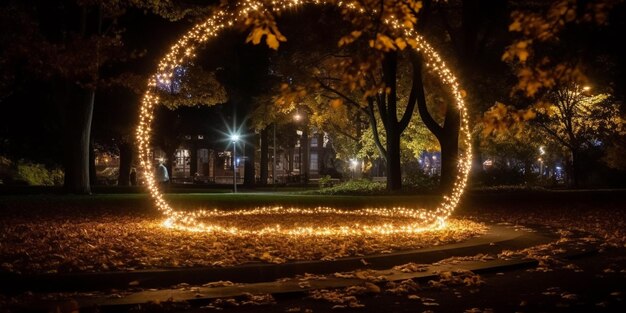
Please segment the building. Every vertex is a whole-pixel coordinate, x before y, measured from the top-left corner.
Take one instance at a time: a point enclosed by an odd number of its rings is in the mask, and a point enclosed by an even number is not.
[[[170,179],[175,183],[203,183],[232,184],[234,164],[236,168],[237,183],[242,183],[245,172],[244,162],[246,158],[243,142],[238,143],[236,151],[237,155],[233,158],[232,143],[220,146],[201,135],[190,136],[186,135],[180,145],[172,154]],[[268,184],[274,183],[272,175],[276,175],[275,183],[297,183],[319,178],[322,172],[329,167],[327,157],[332,150],[332,145],[326,134],[315,133],[307,138],[303,138],[302,132],[298,132],[298,141],[293,147],[269,144],[268,149]],[[168,164],[168,156],[162,149],[155,147],[148,152],[151,160],[156,164],[161,160]],[[255,182],[260,183],[260,163],[261,145],[257,144],[255,160]],[[276,155],[276,167],[273,171],[274,162],[272,158]],[[254,140],[259,140],[257,135]]]

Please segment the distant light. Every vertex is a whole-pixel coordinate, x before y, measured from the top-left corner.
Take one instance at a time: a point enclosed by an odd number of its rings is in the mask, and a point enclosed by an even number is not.
[[[230,136],[230,140],[233,142],[238,142],[240,138],[241,137],[237,134],[231,134]]]
[[[540,146],[539,149],[540,155],[544,155],[545,154],[545,150],[543,146]]]
[[[296,113],[294,116],[294,120],[299,121],[303,118],[302,117],[300,113]]]
[[[556,170],[560,171],[562,168],[560,166],[556,166]]]
[[[592,88],[589,86],[584,86],[583,89],[584,91],[588,91]]]
[[[351,162],[353,166],[357,166],[358,164],[358,160],[354,159],[352,159]]]

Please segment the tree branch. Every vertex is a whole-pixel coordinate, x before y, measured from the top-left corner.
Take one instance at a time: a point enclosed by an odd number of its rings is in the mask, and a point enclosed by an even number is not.
[[[380,153],[386,161],[387,159],[387,152],[386,150],[381,143],[380,138],[377,127],[377,123],[374,111],[374,103],[373,105],[374,100],[372,97],[368,97],[367,101],[368,105],[368,115],[373,134],[374,141]]]
[[[328,85],[324,84],[320,78],[316,77],[315,78],[318,82],[322,88],[327,90],[338,95],[340,97],[344,99],[349,103],[357,107],[357,108],[361,108],[361,105],[357,102],[351,98],[339,91]]]
[[[384,94],[381,95],[379,92],[376,97],[376,102],[378,110],[379,115],[380,114],[382,122],[385,129],[389,129],[388,128],[387,110],[385,100],[386,98]]]
[[[400,132],[403,132],[409,124],[413,114],[417,97],[417,91],[420,86],[418,86],[419,76],[421,76],[420,70],[422,68],[418,65],[420,61],[415,53],[411,53],[410,56],[412,67],[412,82],[413,82],[405,111],[399,123]]]
[[[359,142],[360,139],[358,137],[351,134],[350,134],[342,129],[342,127],[339,127],[337,124],[331,123],[330,124],[335,131],[355,141],[355,142]]]
[[[422,120],[431,133],[435,135],[440,142],[443,138],[443,127],[439,125],[428,111],[424,90],[424,86],[423,81],[421,70],[422,64],[421,60],[417,60],[415,72],[416,71],[417,75],[413,77],[415,78],[416,92],[416,96],[418,111]]]

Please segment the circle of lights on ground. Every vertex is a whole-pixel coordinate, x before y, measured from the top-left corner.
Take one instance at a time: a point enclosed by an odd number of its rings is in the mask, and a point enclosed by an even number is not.
[[[359,235],[411,234],[445,227],[448,219],[456,207],[465,188],[471,165],[471,141],[466,108],[457,79],[437,53],[422,37],[413,30],[402,27],[398,21],[387,21],[393,28],[403,31],[406,39],[415,39],[417,50],[424,56],[427,66],[451,92],[461,116],[460,143],[466,148],[459,156],[457,178],[450,192],[443,196],[442,202],[433,210],[408,207],[382,208],[370,208],[357,210],[341,209],[328,207],[306,208],[284,207],[260,207],[252,209],[240,209],[224,210],[212,209],[182,210],[173,208],[164,198],[157,185],[149,155],[150,140],[152,131],[151,126],[154,121],[154,108],[160,103],[155,91],[158,82],[168,84],[172,79],[175,69],[181,64],[194,58],[196,49],[210,39],[217,37],[222,30],[244,20],[251,11],[265,9],[253,0],[241,1],[238,13],[217,12],[202,23],[196,25],[170,48],[170,52],[160,61],[157,72],[149,79],[148,88],[142,99],[139,123],[136,134],[141,165],[148,189],[157,207],[166,217],[163,225],[169,228],[200,232],[216,232],[234,234],[282,234],[290,236],[308,235],[306,236]],[[340,216],[345,225],[327,224],[320,220],[319,225],[298,226],[298,223],[265,225],[259,228],[251,229],[211,222],[211,219],[252,216],[275,216],[279,222],[281,216]],[[323,0],[284,0],[273,2],[273,11],[278,12],[294,8],[303,4],[331,4],[359,11],[358,2]],[[375,221],[373,223],[358,223],[359,220]]]

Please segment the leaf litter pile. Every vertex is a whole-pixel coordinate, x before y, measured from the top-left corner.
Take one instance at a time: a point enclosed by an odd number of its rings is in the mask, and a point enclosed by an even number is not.
[[[168,229],[161,226],[162,218],[120,213],[69,217],[44,215],[39,217],[12,216],[0,219],[0,266],[2,271],[22,273],[53,273],[122,271],[145,269],[207,266],[224,267],[253,262],[280,263],[301,260],[325,260],[421,248],[462,241],[486,232],[487,227],[483,224],[466,220],[450,220],[448,228],[415,234],[371,235],[293,236],[275,234],[258,235],[254,234],[235,235],[223,233],[202,233]],[[232,218],[227,224],[245,228],[250,224],[258,225],[259,220]],[[322,225],[330,225],[339,223],[329,215],[316,221]],[[367,223],[364,216],[360,222],[357,217],[349,216],[351,222]],[[271,216],[266,222],[279,223],[281,217]],[[401,224],[399,220],[387,221]]]

